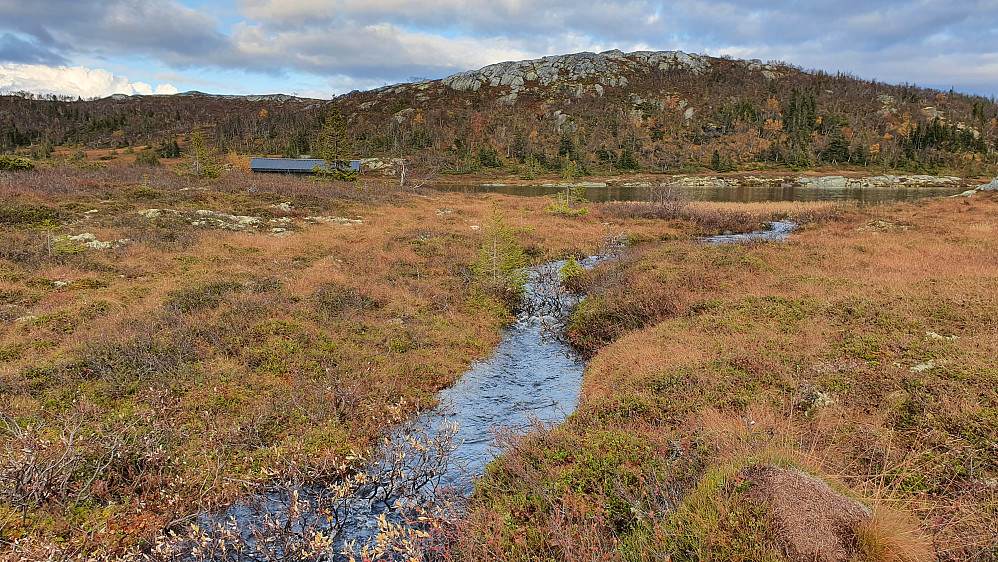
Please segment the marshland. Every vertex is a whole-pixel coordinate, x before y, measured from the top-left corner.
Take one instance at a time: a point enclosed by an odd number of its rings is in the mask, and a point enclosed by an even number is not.
[[[368,555],[446,559],[755,560],[839,555],[868,560],[992,559],[998,546],[998,325],[997,201],[993,193],[867,206],[837,202],[711,203],[670,195],[654,201],[601,203],[413,189],[374,179],[348,183],[232,171],[214,180],[132,165],[91,168],[57,165],[0,174],[0,533],[7,559],[236,559],[240,541],[210,530],[203,517],[283,484],[334,487],[362,475],[386,434],[436,406],[441,392],[489,357],[522,309],[519,268],[599,254],[611,240],[622,247],[590,269],[559,267],[558,277],[576,305],[552,330],[585,364],[568,417],[526,420],[518,427],[496,427],[492,445],[500,455],[477,476],[470,497],[440,495],[408,512],[416,525],[386,523]],[[276,559],[292,546],[317,559],[348,552],[327,520],[303,518],[305,524],[259,536],[286,546],[268,551]],[[799,224],[788,240],[715,245],[699,242],[704,235],[756,231],[779,219]],[[814,545],[812,511],[833,531],[838,551]],[[525,401],[564,390],[552,381],[523,391]]]

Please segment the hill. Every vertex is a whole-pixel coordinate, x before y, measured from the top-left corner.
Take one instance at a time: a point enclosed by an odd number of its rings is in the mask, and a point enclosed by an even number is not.
[[[395,85],[364,92],[351,92],[336,99],[348,122],[358,157],[405,157],[414,163],[452,173],[507,171],[527,177],[552,171],[581,175],[625,171],[674,172],[706,167],[718,172],[784,166],[803,170],[822,163],[933,173],[948,171],[969,175],[991,173],[998,165],[998,107],[991,99],[906,85],[890,85],[846,75],[804,70],[786,63],[709,57],[675,51],[626,53],[610,51],[547,57],[537,60],[501,63],[441,79]],[[121,96],[89,101],[16,95],[0,96],[0,151],[25,151],[44,156],[53,145],[124,148],[129,146],[162,144],[201,126],[220,147],[244,153],[297,155],[310,153],[329,102],[285,96],[215,96],[192,92],[170,96]]]

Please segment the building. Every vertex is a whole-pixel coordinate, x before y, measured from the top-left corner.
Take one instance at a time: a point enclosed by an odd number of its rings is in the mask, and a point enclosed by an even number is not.
[[[321,159],[293,158],[272,158],[256,157],[251,159],[250,168],[252,172],[293,173],[311,173],[317,166],[319,170],[328,170],[325,161]],[[360,169],[360,160],[350,160],[349,165],[342,167],[346,171],[353,170],[359,173]]]

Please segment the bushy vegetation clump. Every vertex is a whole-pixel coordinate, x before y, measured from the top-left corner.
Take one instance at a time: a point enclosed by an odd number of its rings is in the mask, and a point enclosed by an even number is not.
[[[31,160],[23,157],[6,155],[0,155],[0,171],[29,171],[34,169],[35,165]]]
[[[529,260],[514,234],[514,230],[507,225],[500,210],[495,206],[483,229],[484,239],[479,249],[477,258],[471,265],[471,269],[475,276],[474,286],[481,294],[493,299],[510,312],[518,309],[524,292],[528,276],[526,268],[529,264]]]
[[[152,166],[160,166],[161,164],[157,151],[151,148],[147,148],[140,151],[136,154],[135,163],[139,165]]]

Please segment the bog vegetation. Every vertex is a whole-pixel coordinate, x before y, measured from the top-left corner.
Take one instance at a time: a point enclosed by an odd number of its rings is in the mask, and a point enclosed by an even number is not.
[[[560,274],[570,289],[588,295],[572,318],[566,335],[591,358],[580,409],[563,426],[498,437],[505,454],[489,468],[458,526],[447,508],[423,512],[421,535],[385,524],[380,543],[366,553],[409,552],[450,559],[759,560],[813,556],[815,545],[787,530],[813,527],[794,508],[819,499],[844,521],[837,532],[845,555],[874,560],[989,559],[996,549],[996,343],[995,198],[989,195],[864,209],[825,203],[750,205],[686,203],[665,194],[657,202],[592,205],[589,216],[550,214],[544,200],[406,192],[379,182],[337,183],[232,172],[211,180],[138,165],[83,169],[68,164],[0,175],[0,534],[8,558],[166,556],[170,530],[187,537],[182,555],[199,543],[201,559],[216,559],[240,541],[237,529],[190,529],[191,515],[232,501],[259,485],[278,482],[323,483],[342,491],[365,485],[351,476],[387,426],[434,402],[434,394],[494,346],[523,285],[517,268],[526,263],[592,254],[603,239],[625,232],[634,246],[626,257],[585,272],[570,258]],[[765,221],[788,216],[804,226],[791,242],[715,247],[690,243],[691,235],[757,229]],[[268,545],[327,554],[334,525],[287,527],[277,520],[253,532]]]
[[[553,218],[543,212],[544,201],[403,192],[388,183],[347,183],[232,171],[219,177],[146,166],[79,167],[69,163],[0,175],[0,540],[12,559],[32,558],[50,551],[115,554],[146,551],[166,529],[183,530],[193,514],[231,501],[257,486],[295,475],[315,483],[337,482],[357,467],[385,428],[434,403],[435,391],[454,382],[473,360],[491,352],[523,286],[520,267],[534,260],[594,252],[606,226]],[[503,217],[515,217],[518,229],[508,227]]]

